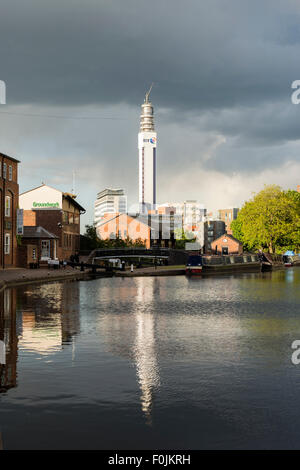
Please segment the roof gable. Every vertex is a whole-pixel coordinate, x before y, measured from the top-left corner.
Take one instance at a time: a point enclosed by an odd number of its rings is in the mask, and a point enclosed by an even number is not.
[[[49,189],[56,191],[62,194],[63,194],[63,192],[57,189],[43,183],[39,186],[31,189],[24,192],[20,193],[20,196],[24,194],[27,194],[28,193],[42,188]]]
[[[239,244],[242,245],[242,242],[237,239],[233,236],[229,234],[226,234],[226,233],[222,235],[214,240],[213,240],[212,244],[213,243],[221,239],[228,238],[229,238]]]

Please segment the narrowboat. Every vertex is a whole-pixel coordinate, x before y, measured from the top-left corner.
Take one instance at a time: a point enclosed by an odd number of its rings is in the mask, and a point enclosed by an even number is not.
[[[273,254],[264,252],[260,252],[259,255],[261,263],[261,268],[262,272],[269,271],[271,271],[275,269],[279,269],[284,267],[283,255]]]
[[[241,255],[190,255],[187,262],[186,269],[186,274],[190,275],[199,274],[203,274],[226,273],[236,271],[245,272],[249,271],[254,272],[259,272],[261,269],[261,264],[257,254],[245,253]]]
[[[287,267],[296,266],[300,264],[300,259],[299,255],[295,254],[294,251],[290,250],[287,250],[283,255],[283,261],[285,266]]]
[[[186,268],[186,274],[189,275],[198,275],[202,273],[202,256],[198,255],[190,255],[187,261]]]

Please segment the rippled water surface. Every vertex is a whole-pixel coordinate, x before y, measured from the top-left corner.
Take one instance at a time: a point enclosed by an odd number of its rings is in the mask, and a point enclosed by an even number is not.
[[[144,449],[151,448],[190,449],[233,448],[300,448],[300,367],[291,363],[291,341],[300,338],[300,267],[272,273],[188,279],[184,277],[124,278],[101,279],[89,281],[53,283],[9,289],[0,294],[0,339],[6,346],[4,365],[0,365],[0,428],[4,448],[59,449]]]

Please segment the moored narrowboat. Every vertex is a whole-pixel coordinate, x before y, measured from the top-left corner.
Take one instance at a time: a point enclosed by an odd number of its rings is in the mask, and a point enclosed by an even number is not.
[[[190,256],[189,257],[186,266],[186,274],[189,275],[198,275],[202,273],[202,256],[198,255],[192,255]]]
[[[291,267],[295,264],[296,265],[299,258],[299,256],[295,255],[294,251],[290,250],[287,250],[283,255],[283,260],[285,267]]]

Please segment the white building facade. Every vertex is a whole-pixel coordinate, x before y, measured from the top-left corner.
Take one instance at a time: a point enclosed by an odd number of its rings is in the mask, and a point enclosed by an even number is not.
[[[203,220],[204,222],[207,211],[204,204],[199,203],[195,200],[187,200],[183,202],[173,202],[175,203],[168,202],[160,205],[159,207],[167,207],[171,209],[173,208],[176,215],[182,215],[183,226],[184,230],[189,231],[196,231],[198,226]]]
[[[156,204],[156,157],[157,135],[154,129],[154,110],[152,104],[149,100],[149,96],[152,86],[149,91],[146,93],[145,100],[141,107],[142,109],[140,124],[140,131],[138,135],[139,165],[139,203],[141,212],[146,212],[150,209],[154,208]]]
[[[104,214],[127,213],[127,197],[125,194],[123,189],[112,189],[108,188],[98,193],[97,198],[94,205],[94,222],[97,227],[100,224],[104,215]]]

